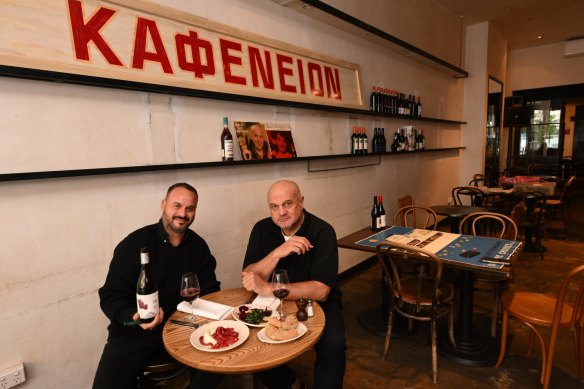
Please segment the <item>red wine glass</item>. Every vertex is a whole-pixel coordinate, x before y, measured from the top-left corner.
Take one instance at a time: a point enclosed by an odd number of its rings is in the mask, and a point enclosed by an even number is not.
[[[182,274],[181,278],[181,282],[180,295],[184,301],[190,303],[191,309],[191,314],[189,317],[190,320],[194,320],[198,318],[194,315],[193,308],[193,302],[199,297],[200,293],[200,288],[198,279],[196,274],[192,272]]]
[[[271,281],[272,291],[273,295],[280,300],[279,310],[279,314],[280,320],[284,320],[283,301],[290,293],[290,283],[287,271],[282,269],[277,269],[273,272]]]

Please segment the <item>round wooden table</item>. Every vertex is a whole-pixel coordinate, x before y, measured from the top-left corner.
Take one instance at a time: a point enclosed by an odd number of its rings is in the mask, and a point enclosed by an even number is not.
[[[184,364],[200,370],[228,374],[250,373],[268,369],[284,364],[295,358],[314,346],[321,336],[325,326],[325,317],[321,307],[314,302],[314,316],[303,322],[308,329],[307,333],[300,338],[286,343],[274,344],[262,343],[256,335],[262,328],[250,327],[250,334],[243,344],[233,349],[222,352],[209,352],[198,350],[190,344],[190,337],[195,329],[189,327],[173,324],[168,320],[163,329],[163,342],[168,353],[174,358]],[[204,296],[204,299],[235,307],[249,302],[254,295],[243,288],[236,288],[217,292]],[[170,318],[188,322],[188,314],[177,310]],[[285,312],[296,312],[295,301],[284,301],[284,308]],[[196,321],[202,324],[213,321],[210,319],[200,318]],[[225,320],[234,320],[230,314]]]

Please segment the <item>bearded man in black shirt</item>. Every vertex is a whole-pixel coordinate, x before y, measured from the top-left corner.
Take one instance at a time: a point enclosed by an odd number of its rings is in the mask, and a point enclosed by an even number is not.
[[[136,378],[151,357],[165,351],[162,340],[162,331],[164,323],[174,312],[181,301],[180,292],[180,278],[183,273],[194,272],[198,275],[202,295],[217,291],[221,288],[215,276],[216,261],[205,241],[188,227],[194,222],[198,200],[198,193],[190,184],[178,183],[171,186],[161,204],[162,216],[158,223],[141,228],[127,236],[115,249],[105,284],[99,290],[100,304],[103,311],[110,320],[108,328],[109,334],[96,374],[93,385],[94,389],[132,389],[136,387]],[[140,324],[136,326],[127,326],[123,324],[140,319],[136,307],[136,290],[140,269],[140,251],[141,247],[147,247],[150,255],[150,267],[158,288],[160,310],[152,322]],[[221,376],[197,371],[191,380],[191,388],[214,387],[221,381]]]

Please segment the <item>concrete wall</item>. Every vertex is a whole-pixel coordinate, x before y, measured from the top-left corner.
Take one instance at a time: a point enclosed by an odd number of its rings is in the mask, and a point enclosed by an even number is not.
[[[114,246],[132,230],[159,220],[160,202],[169,184],[185,180],[196,186],[201,196],[194,229],[205,238],[218,261],[217,273],[225,288],[240,287],[240,268],[251,227],[256,220],[268,215],[264,196],[270,184],[281,177],[297,180],[305,196],[307,209],[329,221],[341,237],[368,224],[372,194],[384,194],[387,214],[394,215],[396,199],[410,192],[418,203],[430,204],[445,203],[451,187],[460,182],[461,159],[458,151],[383,157],[377,166],[309,173],[307,161],[257,166],[222,167],[162,172],[25,181],[0,183],[0,211],[5,222],[0,225],[0,305],[3,346],[0,350],[0,370],[24,361],[28,380],[21,388],[89,388],[106,338],[107,321],[98,304],[97,290],[103,283]],[[84,137],[101,149],[105,161],[109,152],[148,153],[153,163],[181,163],[176,126],[190,133],[180,141],[197,143],[195,151],[218,155],[222,116],[229,116],[230,120],[255,120],[291,123],[299,155],[346,153],[352,125],[366,126],[371,138],[374,127],[385,126],[387,134],[409,121],[360,118],[309,111],[28,80],[0,78],[0,147],[18,147],[41,162],[52,135]],[[463,82],[380,47],[265,0],[207,0],[203,1],[157,0],[161,4],[360,64],[366,95],[372,85],[386,86],[423,96],[425,115],[463,120]],[[460,127],[422,122],[429,148],[462,145]],[[456,18],[433,30],[412,29],[403,38],[414,43],[425,41],[450,42],[448,32],[457,23]],[[430,2],[415,2],[417,9],[408,8],[404,18],[427,18],[431,24],[432,9],[443,10]],[[368,256],[341,250],[341,271],[361,261]],[[13,134],[24,131],[38,134],[25,144],[10,143]],[[0,172],[11,172],[10,161],[0,160]],[[116,142],[103,142],[102,136],[115,136]],[[338,162],[320,162],[325,168]]]
[[[506,80],[506,88],[507,95],[511,95],[512,91],[518,90],[557,86],[584,83],[584,56],[578,56],[566,59],[563,55],[563,43],[558,43],[510,51],[508,55],[507,73]]]

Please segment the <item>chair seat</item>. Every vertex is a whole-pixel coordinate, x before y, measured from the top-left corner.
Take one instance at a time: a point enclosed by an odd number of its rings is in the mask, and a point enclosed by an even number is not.
[[[562,204],[561,200],[557,199],[549,199],[546,201],[546,205],[557,206],[558,206]]]
[[[536,325],[551,326],[552,321],[556,304],[556,298],[546,295],[538,293],[518,291],[513,293],[506,294],[501,298],[501,302],[505,310],[522,321]],[[569,326],[571,317],[573,310],[572,306],[568,304],[564,304],[564,306],[560,321],[560,326]]]
[[[418,279],[414,277],[408,277],[400,280],[402,291],[402,300],[408,304],[416,304],[417,300],[416,300],[418,285]],[[420,297],[420,304],[423,306],[432,306],[432,299],[434,284],[434,280],[429,278],[424,278],[422,281]],[[447,303],[453,300],[454,294],[453,288],[448,284],[440,281],[439,288],[439,302]],[[398,297],[397,293],[394,294]]]

